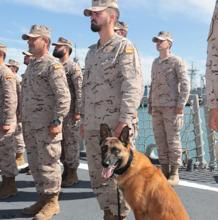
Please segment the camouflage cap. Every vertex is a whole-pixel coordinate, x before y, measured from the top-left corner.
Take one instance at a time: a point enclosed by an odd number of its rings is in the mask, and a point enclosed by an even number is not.
[[[8,67],[13,66],[17,67],[18,69],[20,65],[19,62],[16,61],[12,59],[9,59],[8,64],[6,64]]]
[[[22,37],[23,40],[28,40],[30,36],[31,37],[39,37],[41,36],[46,37],[50,39],[51,39],[51,32],[49,28],[47,26],[43,25],[33,25],[31,28],[29,33],[27,34],[23,34]]]
[[[27,51],[23,51],[22,54],[26,56],[33,56],[33,54]]]
[[[124,31],[128,32],[128,25],[125,23],[121,21],[118,21],[115,26],[114,28],[115,32],[117,30],[126,30]]]
[[[6,54],[7,50],[7,47],[4,45],[0,43],[0,51]]]
[[[154,36],[152,39],[152,41],[156,43],[158,39],[159,40],[167,40],[171,42],[172,44],[173,40],[172,35],[168,32],[162,31],[158,33],[158,36]]]
[[[59,38],[57,43],[52,43],[52,45],[57,46],[57,45],[62,46],[67,46],[71,48],[72,50],[72,42],[62,37]]]
[[[84,11],[84,15],[87,16],[91,16],[91,13],[94,12],[102,11],[108,8],[114,8],[118,10],[118,5],[117,0],[92,0],[92,7],[90,8],[85,9]]]

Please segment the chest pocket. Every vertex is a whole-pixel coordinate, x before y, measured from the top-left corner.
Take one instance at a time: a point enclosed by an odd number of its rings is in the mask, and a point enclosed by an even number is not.
[[[101,61],[100,67],[102,70],[103,76],[105,80],[114,80],[116,77],[116,64],[113,58],[114,57],[110,57],[106,59],[102,62]]]

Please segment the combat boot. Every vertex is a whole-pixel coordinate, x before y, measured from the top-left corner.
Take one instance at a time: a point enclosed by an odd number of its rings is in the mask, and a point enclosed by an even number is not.
[[[179,181],[179,174],[178,169],[179,171],[179,166],[177,165],[173,165],[175,166],[171,166],[170,177],[169,175],[168,181],[172,187],[173,186],[178,185]]]
[[[169,164],[163,164],[162,166],[161,164],[161,169],[164,175],[168,180],[170,172],[170,171],[169,167],[170,169]]]
[[[44,198],[43,194],[39,194],[39,198],[37,202],[30,206],[23,209],[22,212],[23,214],[33,216],[35,215],[41,210],[45,203],[45,196]]]
[[[33,217],[33,220],[47,220],[52,219],[52,217],[60,212],[60,209],[58,199],[58,193],[54,193],[56,194],[47,195],[43,195],[45,196],[45,201],[44,205],[40,211]]]
[[[24,158],[24,154],[22,153],[17,153],[16,156],[16,161],[17,167],[24,166],[22,165],[26,164],[26,162]]]
[[[75,168],[69,168],[68,166],[67,173],[67,174],[64,180],[62,180],[62,182],[61,186],[64,187],[68,187],[72,186],[77,183],[78,183],[77,169]]]
[[[10,177],[2,176],[2,183],[0,189],[0,198],[1,200],[6,199],[12,196],[16,195],[17,191],[15,179],[15,177]]]

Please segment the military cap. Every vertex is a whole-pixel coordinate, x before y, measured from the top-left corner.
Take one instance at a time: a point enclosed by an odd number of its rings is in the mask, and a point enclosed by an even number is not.
[[[6,54],[7,50],[7,47],[4,45],[0,43],[0,51],[1,51]]]
[[[114,28],[115,32],[117,30],[126,30],[124,31],[128,32],[128,25],[125,23],[121,21],[118,21],[115,26]]]
[[[27,34],[23,34],[22,37],[23,40],[28,40],[30,36],[31,37],[41,37],[39,36],[43,37],[46,37],[50,39],[51,39],[51,32],[49,28],[47,26],[43,25],[33,25],[31,28],[29,33]]]
[[[32,53],[31,53],[27,51],[23,51],[22,54],[26,56],[32,56]]]
[[[91,16],[91,13],[94,12],[102,11],[108,8],[114,8],[118,10],[118,5],[117,0],[92,0],[92,7],[90,8],[85,9],[84,11],[84,15],[87,16]]]
[[[167,40],[171,42],[172,44],[173,40],[172,35],[168,32],[162,31],[158,33],[158,35],[153,37],[152,40],[153,42],[157,42],[157,40]]]
[[[52,43],[52,45],[57,46],[57,45],[60,46],[67,46],[71,48],[72,50],[72,42],[62,37],[59,38],[57,43]]]
[[[16,61],[12,59],[9,59],[8,64],[6,64],[8,67],[13,66],[17,67],[18,69],[20,65],[19,62]]]

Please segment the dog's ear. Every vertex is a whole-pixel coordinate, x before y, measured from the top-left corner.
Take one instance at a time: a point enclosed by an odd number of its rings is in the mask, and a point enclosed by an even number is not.
[[[100,143],[101,145],[103,141],[108,137],[112,137],[112,133],[108,125],[106,124],[100,124]]]
[[[119,138],[122,143],[124,143],[124,144],[126,147],[129,143],[129,134],[130,128],[127,126],[126,125],[123,129]]]

